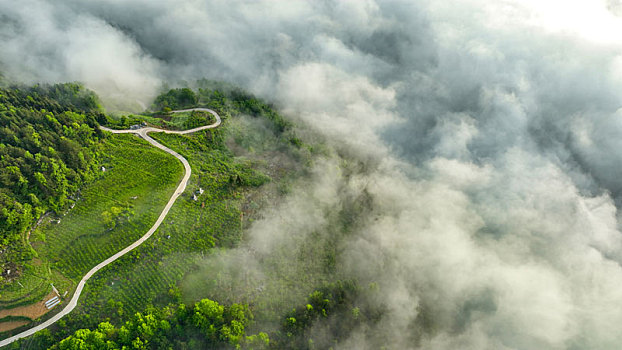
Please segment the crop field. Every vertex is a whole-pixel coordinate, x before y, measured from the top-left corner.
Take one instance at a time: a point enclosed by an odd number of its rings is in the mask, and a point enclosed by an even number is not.
[[[26,268],[23,275],[14,283],[0,292],[0,306],[7,309],[40,301],[51,289],[50,282],[62,293],[70,290],[89,269],[143,235],[154,222],[182,176],[183,170],[181,163],[171,156],[153,147],[138,137],[131,135],[114,135],[106,140],[101,151],[105,156],[101,178],[82,190],[74,208],[58,218],[52,218],[38,227],[29,237],[37,256]]]
[[[47,271],[41,264],[30,264],[25,267],[23,275],[18,281],[2,289],[2,293],[0,296],[0,309],[11,308],[38,301],[51,289]]]
[[[153,223],[175,188],[183,173],[183,169],[180,163],[168,154],[154,148],[142,140],[132,135],[113,135],[102,152],[110,156],[103,165],[106,170],[102,178],[84,190],[75,208],[57,224],[51,223],[38,228],[36,237],[41,240],[33,242],[35,249],[67,277],[77,280],[98,263],[112,255],[144,234]]]
[[[115,316],[120,310],[124,313],[137,311],[152,303],[165,303],[176,297],[175,286],[191,268],[198,255],[207,254],[215,247],[231,247],[238,243],[242,233],[240,208],[244,193],[249,187],[258,186],[269,180],[266,176],[256,172],[246,166],[236,163],[232,157],[221,150],[212,148],[206,134],[189,136],[158,134],[151,133],[152,137],[183,155],[190,162],[193,172],[185,193],[179,198],[162,225],[149,241],[96,276],[89,283],[86,291],[87,301],[82,308],[90,314],[102,313]],[[198,192],[202,188],[203,193]]]

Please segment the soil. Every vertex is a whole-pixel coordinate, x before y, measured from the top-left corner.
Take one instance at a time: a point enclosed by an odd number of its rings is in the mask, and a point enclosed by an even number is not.
[[[7,322],[0,322],[0,332],[4,332],[9,331],[13,329],[18,328],[25,325],[29,323],[28,321],[11,321]]]
[[[51,310],[46,309],[45,302],[57,295],[53,290],[42,300],[36,303],[28,305],[16,307],[16,308],[0,310],[0,319],[9,316],[20,316],[27,317],[33,320],[39,318]],[[23,321],[10,321],[8,322],[0,322],[0,332],[10,330],[19,327],[29,322]]]

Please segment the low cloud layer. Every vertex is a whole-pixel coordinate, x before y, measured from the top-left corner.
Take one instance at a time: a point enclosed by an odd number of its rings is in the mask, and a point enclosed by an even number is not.
[[[363,286],[374,282],[383,297],[363,296],[386,311],[381,320],[358,331],[337,347],[357,348],[494,349],[615,349],[622,343],[622,245],[619,208],[622,203],[622,51],[620,5],[614,1],[462,1],[320,1],[316,2],[174,1],[29,1],[16,3],[0,1],[1,68],[8,77],[23,82],[80,80],[99,93],[111,108],[132,108],[149,103],[162,82],[189,81],[204,77],[232,81],[277,103],[286,114],[325,135],[338,154],[354,158],[361,165],[344,172],[335,158],[317,162],[314,176],[271,214],[251,228],[249,244],[253,254],[266,254],[301,244],[309,234],[329,238],[330,211],[364,195],[370,200],[353,233],[339,242],[337,275],[356,279]],[[263,277],[260,264],[251,271]]]

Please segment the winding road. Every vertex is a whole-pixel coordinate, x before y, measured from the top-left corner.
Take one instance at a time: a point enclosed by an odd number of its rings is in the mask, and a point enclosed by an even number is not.
[[[122,250],[97,265],[87,272],[80,281],[71,299],[60,312],[56,314],[49,319],[40,324],[6,339],[0,341],[0,347],[3,347],[21,338],[27,337],[50,326],[72,311],[77,305],[80,296],[87,280],[100,270],[115,261],[143,243],[152,236],[161,224],[178,197],[184,192],[188,181],[191,175],[191,168],[187,160],[176,152],[161,144],[156,141],[147,134],[150,132],[163,132],[169,134],[188,134],[203,130],[214,128],[221,124],[221,118],[215,111],[205,108],[194,108],[174,111],[170,113],[176,113],[196,111],[202,111],[210,113],[216,118],[216,122],[210,125],[195,128],[190,130],[178,131],[165,130],[152,127],[148,127],[132,130],[115,130],[100,126],[102,130],[117,134],[124,133],[132,133],[140,136],[154,146],[174,156],[182,162],[185,170],[184,176],[174,193],[171,197],[154,224],[143,236]]]

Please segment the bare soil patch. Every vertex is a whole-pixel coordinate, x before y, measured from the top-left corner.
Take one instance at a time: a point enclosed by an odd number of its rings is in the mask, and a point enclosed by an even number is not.
[[[20,327],[25,325],[29,323],[28,321],[18,321],[0,322],[0,332],[4,332],[12,330]]]
[[[46,309],[45,302],[58,294],[53,291],[51,291],[44,299],[36,303],[32,304],[9,309],[4,309],[0,310],[0,319],[9,316],[20,316],[27,317],[34,320],[42,316],[51,310]],[[6,324],[23,322],[21,321],[12,321],[8,322],[0,323],[0,327],[6,327],[5,323]],[[11,329],[16,328],[21,325],[17,325]],[[10,329],[4,329],[5,331]]]

